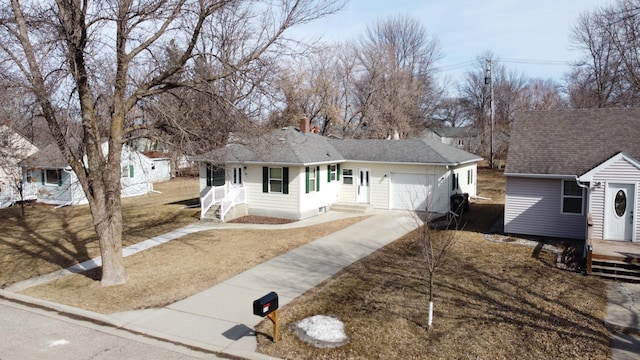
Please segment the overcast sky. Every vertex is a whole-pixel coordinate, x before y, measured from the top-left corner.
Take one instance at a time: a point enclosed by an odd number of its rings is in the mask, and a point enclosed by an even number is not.
[[[439,39],[445,56],[438,64],[442,71],[453,76],[459,76],[474,66],[469,64],[487,50],[491,50],[510,69],[521,71],[530,77],[550,78],[559,81],[569,68],[567,63],[576,60],[580,53],[572,49],[569,34],[572,26],[580,14],[612,3],[612,0],[416,0],[351,0],[341,12],[298,29],[298,33],[316,36],[322,35],[324,40],[333,41],[349,40],[361,36],[367,25],[373,24],[377,20],[396,15],[409,15],[419,20],[426,29],[427,33]]]

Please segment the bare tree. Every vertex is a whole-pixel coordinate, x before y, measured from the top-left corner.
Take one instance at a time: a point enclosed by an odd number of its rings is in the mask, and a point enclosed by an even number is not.
[[[257,64],[263,55],[286,45],[285,31],[292,26],[310,21],[337,11],[343,3],[337,1],[289,0],[257,6],[252,1],[164,0],[121,0],[95,1],[63,0],[43,2],[12,0],[0,5],[0,32],[3,38],[0,51],[5,61],[10,61],[12,74],[28,83],[59,149],[77,176],[88,201],[102,256],[102,286],[126,283],[127,276],[122,257],[122,225],[120,171],[121,154],[125,143],[144,134],[150,125],[140,121],[139,104],[170,90],[186,85],[180,73],[193,63],[199,41],[212,41],[221,15],[235,16],[242,13],[252,19],[251,37],[237,40],[243,42],[241,54],[226,62],[226,58],[217,59],[221,66],[202,81],[208,82],[226,78]],[[81,128],[79,149],[74,147],[61,129],[61,108],[69,108],[73,119]],[[176,51],[170,64],[161,61],[163,52],[171,43],[175,44]],[[106,151],[102,144],[104,138],[109,147]]]
[[[572,107],[577,108],[605,107],[613,106],[621,100],[621,92],[624,80],[620,55],[609,35],[613,30],[609,30],[610,22],[601,10],[581,15],[572,30],[571,36],[574,46],[585,53],[584,58],[573,65],[573,69],[567,76],[567,89]]]
[[[442,56],[440,44],[436,38],[428,36],[423,26],[415,19],[405,16],[399,16],[384,20],[380,20],[368,28],[357,45],[357,53],[359,65],[359,74],[355,84],[355,108],[360,109],[360,123],[365,126],[369,133],[362,136],[380,138],[397,135],[404,138],[416,129],[425,127],[424,122],[429,119],[443,93],[435,79],[435,64]]]
[[[320,45],[312,49],[303,57],[298,57],[286,66],[281,66],[279,73],[278,86],[282,94],[281,101],[287,106],[278,113],[274,113],[271,122],[271,127],[279,127],[291,125],[297,125],[300,118],[305,117],[309,119],[311,123],[318,127],[318,131],[323,135],[342,133],[345,115],[343,111],[347,100],[348,85],[345,75],[348,79],[349,74],[343,71],[342,47]]]
[[[467,72],[460,90],[463,105],[466,111],[466,115],[472,122],[474,127],[478,129],[480,135],[479,150],[482,155],[486,156],[490,154],[491,135],[493,131],[494,151],[498,156],[504,155],[507,150],[510,133],[510,127],[516,111],[527,109],[528,101],[525,96],[527,94],[528,80],[523,74],[508,70],[492,53],[488,52],[477,58],[477,65],[475,70]],[[493,81],[494,93],[494,117],[493,130],[490,118],[490,85]],[[489,74],[488,66],[490,60],[492,64],[492,70]]]
[[[527,83],[522,91],[522,103],[519,110],[556,110],[568,108],[568,102],[562,94],[562,86],[558,83],[550,79],[546,79],[532,78],[527,81]]]
[[[404,189],[408,195],[404,198],[407,209],[418,209],[411,211],[411,215],[418,228],[417,244],[422,255],[428,291],[428,310],[427,329],[431,328],[433,321],[434,299],[436,291],[435,282],[438,272],[444,265],[450,250],[456,243],[461,225],[461,220],[465,205],[462,201],[458,205],[451,204],[457,208],[438,209],[437,203],[439,199],[432,197],[433,191],[429,185],[426,193],[416,188],[408,187]],[[435,179],[434,174],[427,174],[427,184],[434,184],[431,179]],[[439,213],[431,212],[435,208]],[[443,217],[442,211],[446,212]]]

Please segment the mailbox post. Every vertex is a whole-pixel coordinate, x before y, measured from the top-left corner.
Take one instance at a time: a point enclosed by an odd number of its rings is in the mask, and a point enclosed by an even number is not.
[[[254,315],[264,317],[268,317],[272,321],[274,325],[273,330],[273,341],[276,342],[278,341],[278,296],[275,292],[271,292],[253,302],[253,311]]]

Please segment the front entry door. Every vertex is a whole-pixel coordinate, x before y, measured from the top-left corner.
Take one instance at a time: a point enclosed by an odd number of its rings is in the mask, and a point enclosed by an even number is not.
[[[605,217],[605,239],[612,240],[618,240],[631,241],[633,236],[633,218],[635,206],[635,186],[632,184],[621,184],[611,183],[607,185]]]
[[[369,203],[370,201],[369,195],[370,173],[369,169],[359,169],[358,173],[357,186],[357,203]]]
[[[243,167],[237,166],[232,168],[230,176],[231,176],[231,183],[232,187],[242,187],[243,185]]]

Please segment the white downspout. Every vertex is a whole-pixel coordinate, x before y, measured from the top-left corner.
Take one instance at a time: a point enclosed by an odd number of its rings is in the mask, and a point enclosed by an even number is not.
[[[592,240],[589,235],[589,226],[592,226],[589,224],[589,220],[587,220],[587,222],[585,232],[586,233],[585,246],[583,250],[583,256],[586,260],[588,254],[592,249]],[[587,195],[586,197],[588,201],[589,197],[590,187],[581,182],[578,178],[578,176],[575,176],[575,179],[576,183],[579,187],[587,190]],[[589,213],[587,210],[587,219],[589,219]]]

